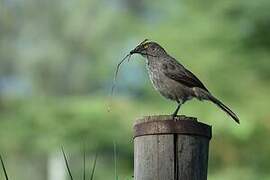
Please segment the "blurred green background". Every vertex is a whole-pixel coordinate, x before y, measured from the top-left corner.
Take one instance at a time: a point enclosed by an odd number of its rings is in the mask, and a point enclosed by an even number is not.
[[[84,145],[87,153],[87,166],[90,168],[95,152],[99,153],[95,176],[96,180],[114,179],[113,141],[117,143],[119,176],[121,180],[132,179],[133,169],[133,157],[132,126],[136,118],[146,115],[157,114],[171,114],[176,106],[173,102],[167,101],[154,91],[148,78],[143,58],[137,55],[133,57],[130,62],[122,66],[118,78],[117,88],[114,97],[109,97],[116,65],[123,57],[143,39],[148,38],[158,42],[173,56],[198,76],[212,92],[239,115],[242,124],[237,124],[215,106],[209,103],[194,100],[185,104],[181,110],[182,114],[198,117],[202,121],[213,126],[213,137],[211,141],[209,164],[209,180],[236,180],[240,179],[251,180],[270,180],[270,126],[269,122],[270,112],[269,92],[270,88],[270,0],[231,0],[227,1],[217,0],[206,0],[202,1],[188,0],[150,1],[132,0],[0,0],[0,152],[4,157],[11,179],[65,180],[65,169],[59,147],[64,146],[69,158],[74,175],[78,180],[82,175],[82,155]],[[1,171],[0,178],[4,177]]]

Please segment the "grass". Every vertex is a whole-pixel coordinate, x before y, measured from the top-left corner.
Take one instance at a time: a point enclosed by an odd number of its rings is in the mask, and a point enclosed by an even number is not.
[[[98,153],[96,153],[95,158],[93,164],[92,170],[91,173],[90,180],[93,180],[95,169],[98,155]]]
[[[2,156],[3,155],[0,155],[0,159],[3,171],[5,175],[5,179],[8,180],[9,179],[8,176],[5,166]]]
[[[116,149],[117,145],[116,147],[116,142],[114,142],[114,160],[115,174],[115,180],[118,180],[118,176],[117,163],[117,147]]]
[[[67,155],[63,147],[61,147],[61,149],[63,156],[66,168],[69,175],[70,180],[74,180],[68,159]],[[115,180],[119,180],[117,165],[118,160],[117,157],[117,146],[115,142],[114,143],[114,164]],[[90,171],[90,176],[89,180],[94,180],[94,175],[96,168],[97,160],[98,156],[98,152],[97,154],[96,152],[92,167]],[[83,174],[82,179],[85,180],[86,180],[86,153],[84,148],[83,157]],[[5,165],[3,159],[1,155],[0,154],[0,159],[3,171],[5,176],[5,180],[9,180]]]
[[[86,178],[86,156],[85,147],[84,145],[83,158],[83,180],[87,179]]]
[[[66,167],[69,175],[70,179],[73,180],[73,178],[70,167],[68,162],[67,157],[65,153],[63,146],[62,149],[61,147],[62,152],[65,162]]]
[[[70,166],[68,161],[67,156],[65,152],[63,147],[61,148],[65,163],[70,179],[71,180],[73,180],[73,178]],[[97,160],[98,154],[96,153],[95,157],[91,171],[90,176],[90,180],[93,180],[94,179],[94,175],[96,167]],[[86,155],[85,150],[84,148],[83,159],[83,180],[86,180]]]

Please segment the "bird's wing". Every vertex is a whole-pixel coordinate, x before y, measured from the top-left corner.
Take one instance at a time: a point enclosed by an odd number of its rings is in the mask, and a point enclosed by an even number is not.
[[[191,88],[196,87],[198,87],[205,90],[205,91],[209,92],[205,86],[203,84],[195,75],[180,64],[176,61],[176,63],[172,63],[167,61],[162,64],[162,70],[165,75],[171,79],[172,79],[186,86]]]

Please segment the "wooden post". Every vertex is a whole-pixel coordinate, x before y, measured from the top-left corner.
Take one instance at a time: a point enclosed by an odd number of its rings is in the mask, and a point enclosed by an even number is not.
[[[209,141],[211,138],[211,127],[205,124],[198,122],[196,118],[182,116],[178,116],[174,121],[171,116],[163,116],[150,116],[137,120],[134,126],[134,176],[135,180],[207,180],[208,153]]]

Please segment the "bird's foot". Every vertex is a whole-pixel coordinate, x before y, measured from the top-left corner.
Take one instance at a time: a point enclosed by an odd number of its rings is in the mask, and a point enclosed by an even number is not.
[[[171,115],[173,120],[176,121],[180,119],[176,116],[178,115],[174,113]]]

